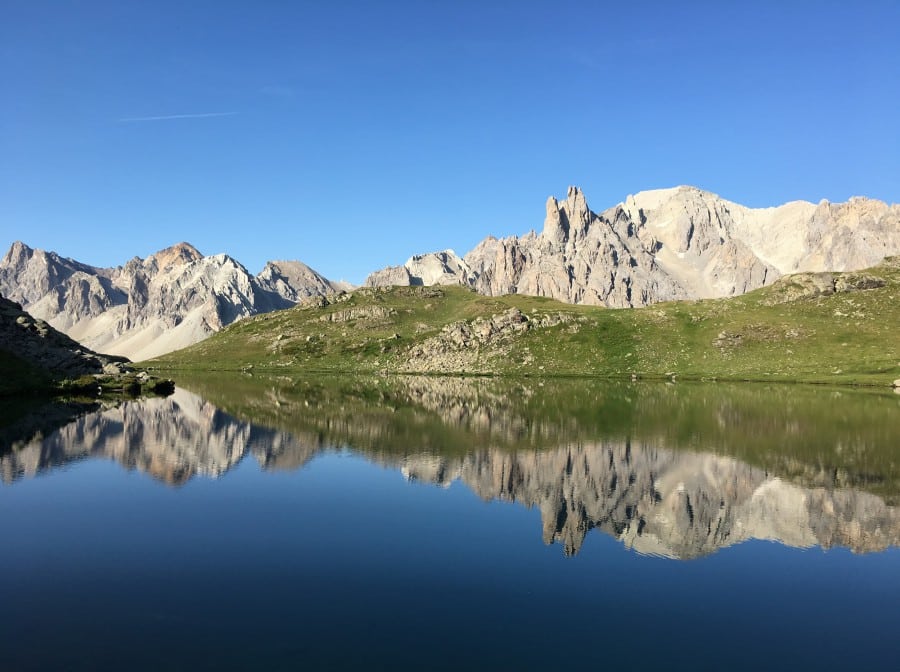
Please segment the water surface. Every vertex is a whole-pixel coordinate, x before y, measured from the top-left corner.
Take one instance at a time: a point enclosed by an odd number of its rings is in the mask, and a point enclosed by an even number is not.
[[[433,378],[310,380],[223,376],[185,381],[173,396],[96,408],[69,423],[46,411],[44,425],[20,421],[21,432],[1,431],[0,474],[0,636],[2,669],[558,669],[564,666],[697,669],[893,668],[900,615],[900,452],[900,396],[791,386],[668,385],[526,380],[517,383]]]

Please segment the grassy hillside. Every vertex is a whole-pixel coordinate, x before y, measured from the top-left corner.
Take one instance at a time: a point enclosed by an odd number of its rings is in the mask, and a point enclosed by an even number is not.
[[[671,302],[638,309],[615,310],[564,304],[548,299],[523,296],[485,297],[459,287],[413,287],[357,290],[328,302],[323,300],[237,322],[204,342],[146,363],[154,368],[173,370],[261,370],[321,372],[426,372],[509,375],[566,375],[710,378],[725,380],[773,380],[888,385],[900,376],[900,257],[864,272],[789,276],[764,289],[730,299]]]

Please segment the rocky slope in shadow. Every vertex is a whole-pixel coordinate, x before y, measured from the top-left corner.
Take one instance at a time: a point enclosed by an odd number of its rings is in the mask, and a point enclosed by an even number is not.
[[[0,351],[12,356],[53,381],[93,374],[119,374],[125,371],[126,358],[99,354],[83,346],[40,319],[36,319],[23,309],[21,305],[0,296]]]

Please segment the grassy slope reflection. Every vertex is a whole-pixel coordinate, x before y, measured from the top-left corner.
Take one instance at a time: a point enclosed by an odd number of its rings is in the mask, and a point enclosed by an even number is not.
[[[0,457],[0,476],[8,483],[86,457],[104,457],[174,485],[200,474],[217,478],[251,455],[264,469],[297,469],[324,450],[347,446],[374,462],[403,471],[409,478],[443,485],[458,479],[484,500],[501,499],[540,509],[545,543],[560,542],[568,554],[577,553],[590,529],[600,529],[638,551],[680,558],[704,555],[751,538],[776,540],[795,547],[845,546],[862,553],[900,544],[900,510],[895,505],[898,478],[893,453],[898,401],[894,396],[794,387],[615,384],[581,381],[521,381],[515,384],[487,379],[430,378],[299,380],[220,376],[183,382],[215,403],[180,388],[171,398],[132,402],[86,415],[42,439],[27,441]]]
[[[900,457],[897,452],[897,438],[900,434],[900,396],[861,390],[782,385],[618,383],[599,381],[526,379],[515,382],[495,380],[421,377],[304,379],[207,374],[178,381],[234,416],[286,432],[318,435],[326,445],[345,445],[362,452],[397,456],[427,453],[458,456],[484,447],[511,450],[555,448],[602,439],[640,442],[674,450],[692,450],[732,457],[808,487],[855,487],[881,496],[891,505],[900,501]]]

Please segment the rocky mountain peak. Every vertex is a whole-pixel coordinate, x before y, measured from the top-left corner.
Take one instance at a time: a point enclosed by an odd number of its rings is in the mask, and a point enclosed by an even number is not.
[[[546,206],[546,216],[544,224],[543,234],[554,249],[559,249],[571,238],[579,238],[585,235],[588,227],[594,217],[587,204],[582,190],[576,186],[568,186],[566,199],[561,202],[551,196],[548,200]]]
[[[4,257],[2,263],[5,265],[19,265],[24,263],[33,256],[34,250],[22,242],[20,241],[15,241],[11,246]]]
[[[347,283],[331,281],[304,263],[296,260],[277,260],[268,262],[257,278],[262,288],[276,294],[289,301],[294,303],[313,296],[321,296],[348,290],[353,287]]]
[[[190,243],[182,242],[159,251],[143,260],[137,257],[116,268],[96,268],[41,250],[32,250],[22,243],[15,243],[0,264],[0,292],[21,303],[31,314],[95,350],[143,360],[195,343],[232,322],[247,316],[288,307],[304,297],[339,292],[337,286],[299,262],[279,262],[277,274],[270,266],[267,274],[253,277],[241,263],[226,254],[205,256]]]
[[[583,216],[590,212],[587,205],[585,197],[581,189],[575,186],[570,186],[567,191],[567,197],[564,206],[570,216],[577,215]]]
[[[551,195],[546,202],[546,213],[543,230],[543,235],[549,240],[558,245],[562,245],[568,237],[568,218],[560,207],[558,200]]]
[[[182,266],[193,262],[203,258],[202,253],[189,243],[185,242],[181,242],[159,251],[147,258],[146,263],[155,263],[159,270],[165,270],[177,265]]]

